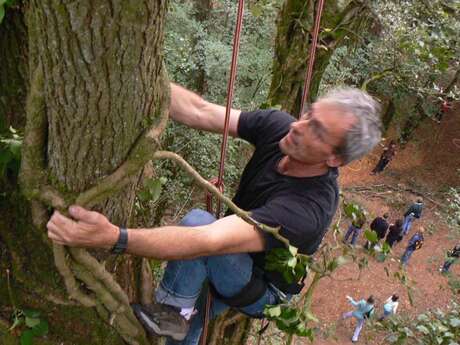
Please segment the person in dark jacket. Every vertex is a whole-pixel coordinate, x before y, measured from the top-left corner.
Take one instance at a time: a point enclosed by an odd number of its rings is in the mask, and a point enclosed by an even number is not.
[[[452,264],[453,264],[457,261],[460,256],[460,244],[457,244],[452,250],[447,252],[447,257],[443,265],[440,270],[443,273],[447,273],[449,270]]]
[[[404,215],[403,228],[403,236],[406,236],[410,230],[411,227],[414,220],[417,219],[421,218],[422,213],[423,209],[423,203],[422,199],[418,199],[415,203],[410,206]]]
[[[396,243],[394,242],[399,242],[403,239],[402,233],[403,229],[402,228],[403,222],[401,219],[397,219],[395,223],[390,225],[388,233],[385,240],[391,248]]]
[[[375,244],[376,245],[384,238],[385,238],[389,225],[387,220],[388,218],[388,214],[384,213],[382,217],[377,217],[372,221],[370,225],[370,229],[375,232],[376,232],[378,240]],[[366,248],[370,248],[370,243],[369,240],[366,244]]]
[[[402,257],[401,258],[401,262],[404,267],[407,266],[409,260],[414,251],[418,250],[422,247],[424,242],[424,238],[423,234],[424,232],[424,228],[420,227],[418,232],[415,233],[411,238]]]
[[[396,153],[396,144],[394,140],[391,140],[388,146],[384,149],[378,162],[375,168],[372,170],[371,175],[374,175],[382,172],[391,160],[392,160]]]

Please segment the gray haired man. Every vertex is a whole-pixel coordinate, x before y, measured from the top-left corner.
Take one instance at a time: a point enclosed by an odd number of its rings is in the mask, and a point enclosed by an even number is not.
[[[197,301],[205,281],[209,282],[213,292],[212,316],[216,315],[231,306],[253,317],[262,317],[265,304],[277,304],[283,297],[299,293],[302,288],[302,282],[287,283],[280,273],[265,270],[265,254],[275,248],[283,247],[283,243],[230,213],[218,220],[205,211],[193,210],[186,215],[179,226],[168,226],[149,229],[123,229],[113,224],[102,214],[74,206],[69,209],[72,219],[65,217],[56,211],[48,223],[48,236],[57,243],[70,246],[112,248],[118,253],[125,251],[130,254],[161,259],[169,261],[162,281],[156,293],[156,303],[149,306],[133,305],[134,311],[148,332],[169,337],[169,345],[179,341],[183,344],[197,344],[202,330],[202,307]],[[253,218],[264,224],[281,227],[281,234],[303,254],[313,254],[320,244],[331,222],[338,204],[338,168],[366,154],[380,141],[379,105],[372,97],[358,89],[343,88],[332,91],[313,104],[310,110],[297,120],[287,113],[276,110],[260,110],[248,112],[232,109],[230,116],[230,135],[244,139],[254,145],[255,150],[242,175],[239,187],[233,199],[240,208],[251,212]],[[177,85],[171,84],[170,117],[190,127],[222,134],[226,108],[206,101],[199,96]]]

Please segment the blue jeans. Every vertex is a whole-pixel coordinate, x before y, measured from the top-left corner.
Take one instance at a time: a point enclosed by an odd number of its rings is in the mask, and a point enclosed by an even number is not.
[[[402,264],[405,266],[407,265],[409,260],[411,256],[415,250],[414,248],[408,247],[405,251],[401,259]]]
[[[176,342],[171,339],[167,340],[166,344],[197,345],[199,341],[203,327],[204,310],[206,298],[202,288],[205,281],[209,280],[220,294],[225,297],[230,297],[236,295],[247,285],[252,275],[253,261],[249,254],[245,253],[204,257],[188,260],[180,260],[168,262],[163,278],[156,292],[156,302],[175,306],[180,308],[195,307],[199,313],[192,317],[190,329],[185,339],[181,342]],[[256,302],[248,306],[241,308],[241,311],[253,317],[263,317],[263,312],[265,305],[272,305],[280,302],[280,292],[270,285],[264,295]],[[209,224],[217,220],[209,212],[193,208],[182,220],[180,225],[192,227]],[[230,307],[217,299],[212,298],[211,313],[210,318],[214,318]],[[174,245],[173,239],[171,245]]]
[[[443,273],[447,273],[450,269],[451,265],[456,261],[456,258],[447,258],[442,267],[442,271]]]
[[[356,227],[352,224],[351,224],[346,233],[344,239],[345,242],[347,242],[351,234],[352,236],[350,244],[355,245],[359,236],[361,232],[361,228]]]
[[[415,218],[412,214],[407,215],[409,216],[404,217],[402,232],[403,236],[406,236],[410,230],[410,229]]]

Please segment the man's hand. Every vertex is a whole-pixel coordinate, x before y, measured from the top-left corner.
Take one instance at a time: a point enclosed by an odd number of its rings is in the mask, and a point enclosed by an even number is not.
[[[48,233],[48,237],[53,241],[58,244],[74,247],[101,248],[110,249],[117,241],[119,234],[118,228],[114,225],[103,215],[97,212],[87,210],[79,206],[70,206],[69,213],[73,219],[64,216],[56,210],[47,224]]]

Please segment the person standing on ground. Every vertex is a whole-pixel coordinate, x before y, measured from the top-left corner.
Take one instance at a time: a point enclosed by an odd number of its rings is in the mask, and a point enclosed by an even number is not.
[[[362,229],[365,223],[365,221],[364,217],[359,217],[351,223],[344,237],[343,242],[348,244],[348,240],[351,235],[351,239],[350,243],[353,247],[356,243],[362,231]]]
[[[388,317],[392,315],[396,314],[399,303],[398,301],[400,297],[396,294],[394,294],[388,298],[385,302],[383,306],[383,314],[379,319],[379,321],[382,321]]]
[[[401,219],[397,219],[394,224],[389,225],[389,230],[385,240],[391,248],[394,246],[395,242],[399,242],[403,239],[402,233],[403,229],[402,228],[403,222]]]
[[[374,169],[372,170],[371,175],[374,175],[382,172],[389,163],[394,157],[396,154],[396,142],[393,140],[391,140],[388,146],[384,148],[384,149],[378,162]]]
[[[387,220],[388,218],[388,213],[384,213],[382,217],[377,217],[372,221],[370,225],[370,229],[376,233],[378,238],[376,245],[384,238],[385,238],[389,225]],[[369,240],[366,244],[366,248],[370,248],[370,243]]]
[[[364,325],[366,319],[368,319],[373,315],[374,311],[374,305],[375,301],[372,295],[366,300],[362,299],[357,302],[351,297],[346,295],[346,297],[352,306],[355,307],[355,310],[343,314],[341,319],[346,319],[352,317],[356,318],[357,322],[352,338],[352,342],[357,342],[361,331]]]
[[[401,262],[404,267],[406,267],[410,258],[411,258],[413,252],[419,249],[423,246],[424,240],[424,231],[425,231],[423,227],[419,227],[419,229],[411,238],[402,257],[401,258]]]
[[[452,250],[447,252],[447,257],[443,265],[440,269],[441,273],[445,273],[449,272],[451,265],[455,263],[458,259],[460,256],[460,244],[457,244]]]
[[[403,236],[406,236],[409,232],[413,222],[416,219],[420,219],[422,214],[423,208],[423,202],[421,198],[419,198],[415,203],[410,206],[404,215],[403,228]]]

